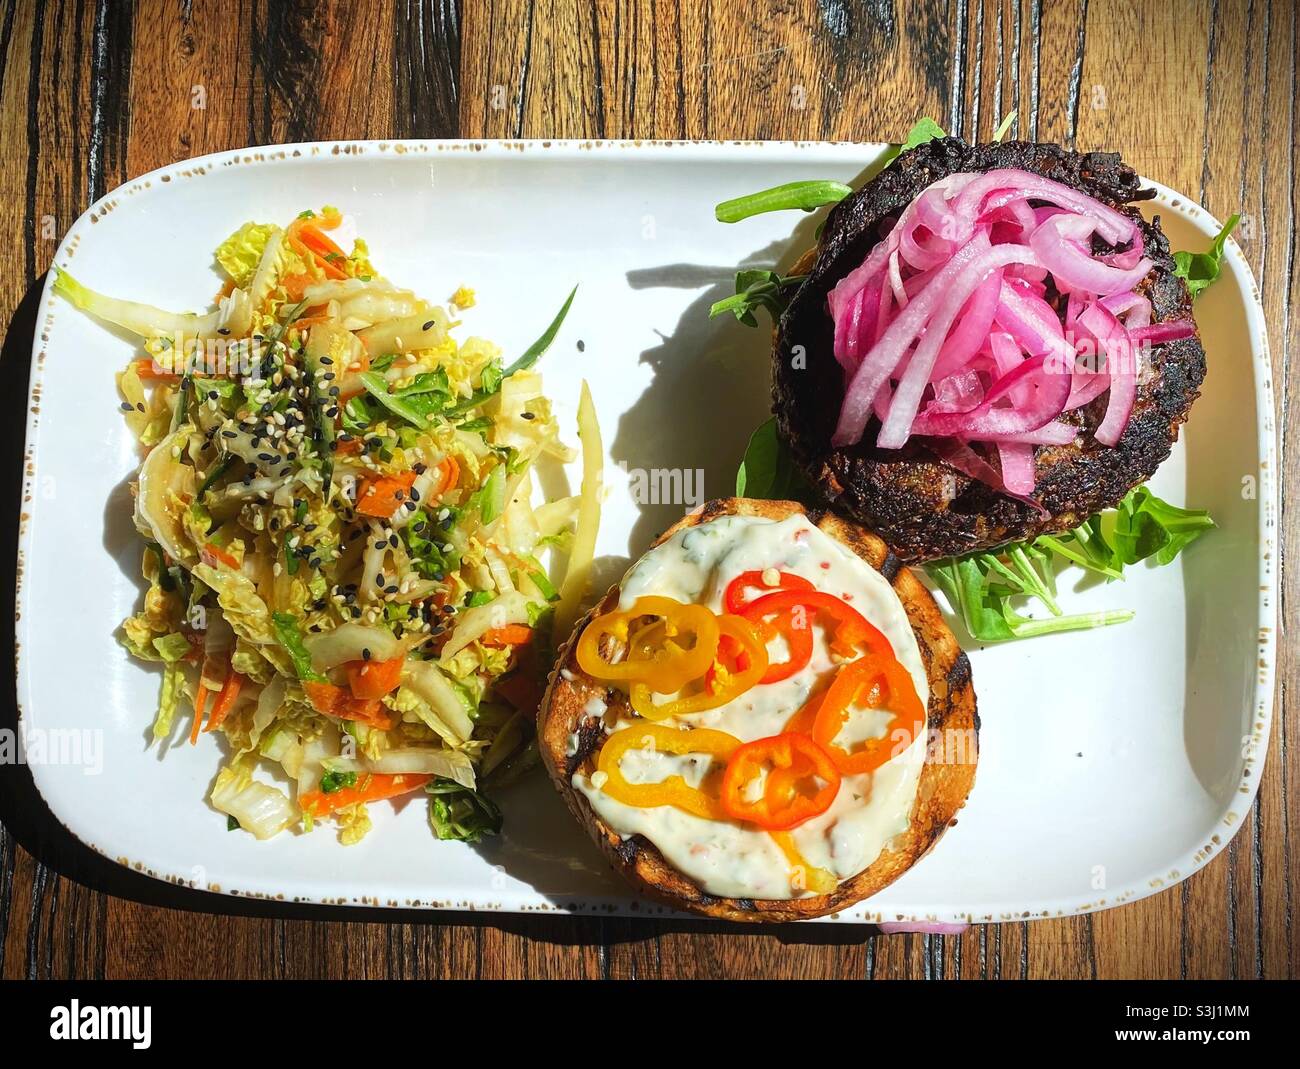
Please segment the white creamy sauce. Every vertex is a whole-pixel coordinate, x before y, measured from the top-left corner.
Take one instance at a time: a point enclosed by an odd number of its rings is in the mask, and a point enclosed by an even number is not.
[[[902,604],[885,578],[799,514],[781,521],[729,515],[682,531],[648,553],[625,575],[618,606],[626,611],[640,597],[653,595],[702,604],[720,614],[726,586],[742,572],[772,568],[799,575],[854,607],[888,638],[900,663],[910,672],[923,704],[928,700],[928,685],[917,644]],[[637,807],[615,801],[579,772],[572,781],[607,825],[626,838],[638,833],[655,844],[669,862],[712,895],[787,900],[803,893],[792,888],[790,863],[769,834],[759,828],[698,817],[671,806]],[[842,882],[869,867],[892,837],[906,830],[925,756],[925,733],[874,772],[845,777],[830,809],[791,831],[794,842],[808,864],[828,870]],[[807,666],[784,681],[756,686],[720,708],[664,722],[670,726],[715,728],[746,742],[780,733],[818,684],[829,680],[835,669],[822,627],[815,625],[813,654]],[[677,774],[696,786],[709,767],[708,755],[674,755],[631,749],[619,766],[629,782],[650,783]],[[849,716],[836,741],[847,748],[884,733],[888,711],[860,710]],[[769,649],[776,661],[786,656],[775,642]]]

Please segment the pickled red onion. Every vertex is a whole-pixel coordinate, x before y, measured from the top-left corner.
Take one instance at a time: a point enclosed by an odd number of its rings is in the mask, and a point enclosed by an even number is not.
[[[1100,444],[1115,446],[1125,431],[1136,399],[1136,346],[1168,343],[1196,333],[1191,321],[1152,323],[1151,301],[1136,290],[1152,268],[1135,219],[1073,188],[1025,171],[1003,169],[982,174],[956,174],[934,183],[913,200],[861,264],[834,287],[827,300],[835,325],[833,353],[845,370],[846,389],[832,443],[839,448],[860,442],[872,417],[880,421],[875,446],[899,450],[914,436],[925,436],[925,446],[968,475],[1025,501],[1034,489],[1034,449],[1071,444],[1084,430],[1057,417],[1108,393],[1106,412],[1093,434]],[[1090,367],[1080,364],[1080,340],[1092,346],[1100,358]],[[971,447],[998,454],[998,468]],[[1111,251],[1093,253],[1094,239],[1100,239]]]

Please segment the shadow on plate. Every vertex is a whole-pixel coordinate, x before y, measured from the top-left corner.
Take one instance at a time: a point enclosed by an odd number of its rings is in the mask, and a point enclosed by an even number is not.
[[[653,288],[704,289],[683,313],[671,334],[660,334],[661,343],[641,353],[639,360],[653,370],[653,378],[640,397],[620,418],[608,451],[616,464],[629,471],[629,487],[641,515],[629,535],[629,548],[635,557],[685,512],[709,499],[734,495],[735,475],[751,434],[770,414],[771,324],[766,312],[758,312],[758,328],[743,327],[730,314],[710,320],[710,306],[734,292],[734,276],[740,267],[771,268],[783,273],[815,242],[816,216],[800,221],[791,238],[762,247],[738,264],[712,265],[677,263],[628,272],[627,282],[634,291]]]

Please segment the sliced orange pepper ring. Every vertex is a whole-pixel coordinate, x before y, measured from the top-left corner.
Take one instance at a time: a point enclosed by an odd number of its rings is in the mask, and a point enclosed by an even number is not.
[[[812,736],[830,755],[841,774],[848,775],[873,771],[903,751],[925,730],[926,710],[919,698],[910,673],[895,659],[869,654],[842,667],[826,693],[816,714]],[[870,739],[852,752],[846,751],[835,742],[853,706],[861,701],[869,708],[889,710],[891,718],[882,737]]]
[[[670,805],[706,819],[725,820],[726,815],[717,799],[699,788],[690,786],[681,776],[675,774],[655,783],[630,783],[622,772],[621,761],[629,751],[650,749],[677,755],[700,753],[708,754],[721,762],[730,757],[741,745],[738,739],[726,733],[710,729],[682,730],[655,724],[640,724],[615,732],[605,742],[597,758],[597,770],[606,777],[599,789],[617,801],[639,807]]]
[[[701,675],[703,685],[698,692],[660,703],[655,703],[651,691],[659,689],[635,680],[630,689],[630,701],[634,710],[647,720],[659,720],[686,715],[720,707],[756,685],[763,677],[769,667],[766,647],[752,624],[739,616],[726,615],[715,618],[719,633],[715,659]],[[722,649],[725,640],[729,654]]]
[[[720,800],[723,811],[734,820],[749,822],[772,831],[788,830],[826,811],[833,803],[841,783],[841,775],[830,755],[810,736],[794,733],[785,733],[744,744],[732,754],[722,780]],[[764,776],[762,794],[753,798],[751,786],[760,776]]]
[[[765,643],[770,642],[779,635],[785,638],[789,651],[787,660],[779,662],[771,662],[760,682],[766,684],[777,682],[788,678],[806,666],[811,658],[813,647],[813,637],[809,612],[795,608],[777,614],[771,619],[765,619],[762,615],[745,610],[742,615],[760,630]]]
[[[786,858],[792,869],[792,884],[796,890],[808,890],[818,894],[829,893],[837,887],[839,882],[836,876],[827,870],[809,864],[800,851],[789,831],[772,831],[770,835]]]

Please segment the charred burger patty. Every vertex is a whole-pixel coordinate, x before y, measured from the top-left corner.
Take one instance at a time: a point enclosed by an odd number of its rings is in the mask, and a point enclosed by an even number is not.
[[[1205,354],[1197,335],[1154,346],[1138,372],[1136,397],[1127,426],[1115,447],[1104,446],[1092,437],[1106,410],[1106,393],[1060,418],[1081,428],[1073,444],[1036,447],[1034,462],[1036,484],[1030,501],[1007,495],[942,463],[921,439],[913,438],[898,451],[875,448],[877,421],[873,418],[860,442],[839,448],[830,444],[846,389],[843,370],[833,355],[834,328],[827,295],[888,234],[898,216],[927,186],[950,175],[1010,168],[1032,172],[1081,191],[1135,220],[1153,266],[1136,290],[1151,301],[1153,323],[1191,319],[1191,296],[1184,281],[1175,275],[1168,243],[1157,222],[1147,223],[1131,204],[1155,196],[1114,153],[1072,153],[1055,145],[1020,142],[973,146],[955,138],[940,138],[908,151],[831,211],[818,245],[795,270],[808,273],[778,324],[773,360],[773,397],[779,432],[806,477],[836,510],[878,532],[902,559],[914,562],[960,554],[1078,526],[1096,512],[1115,505],[1131,488],[1149,478],[1167,456],[1205,375]]]

